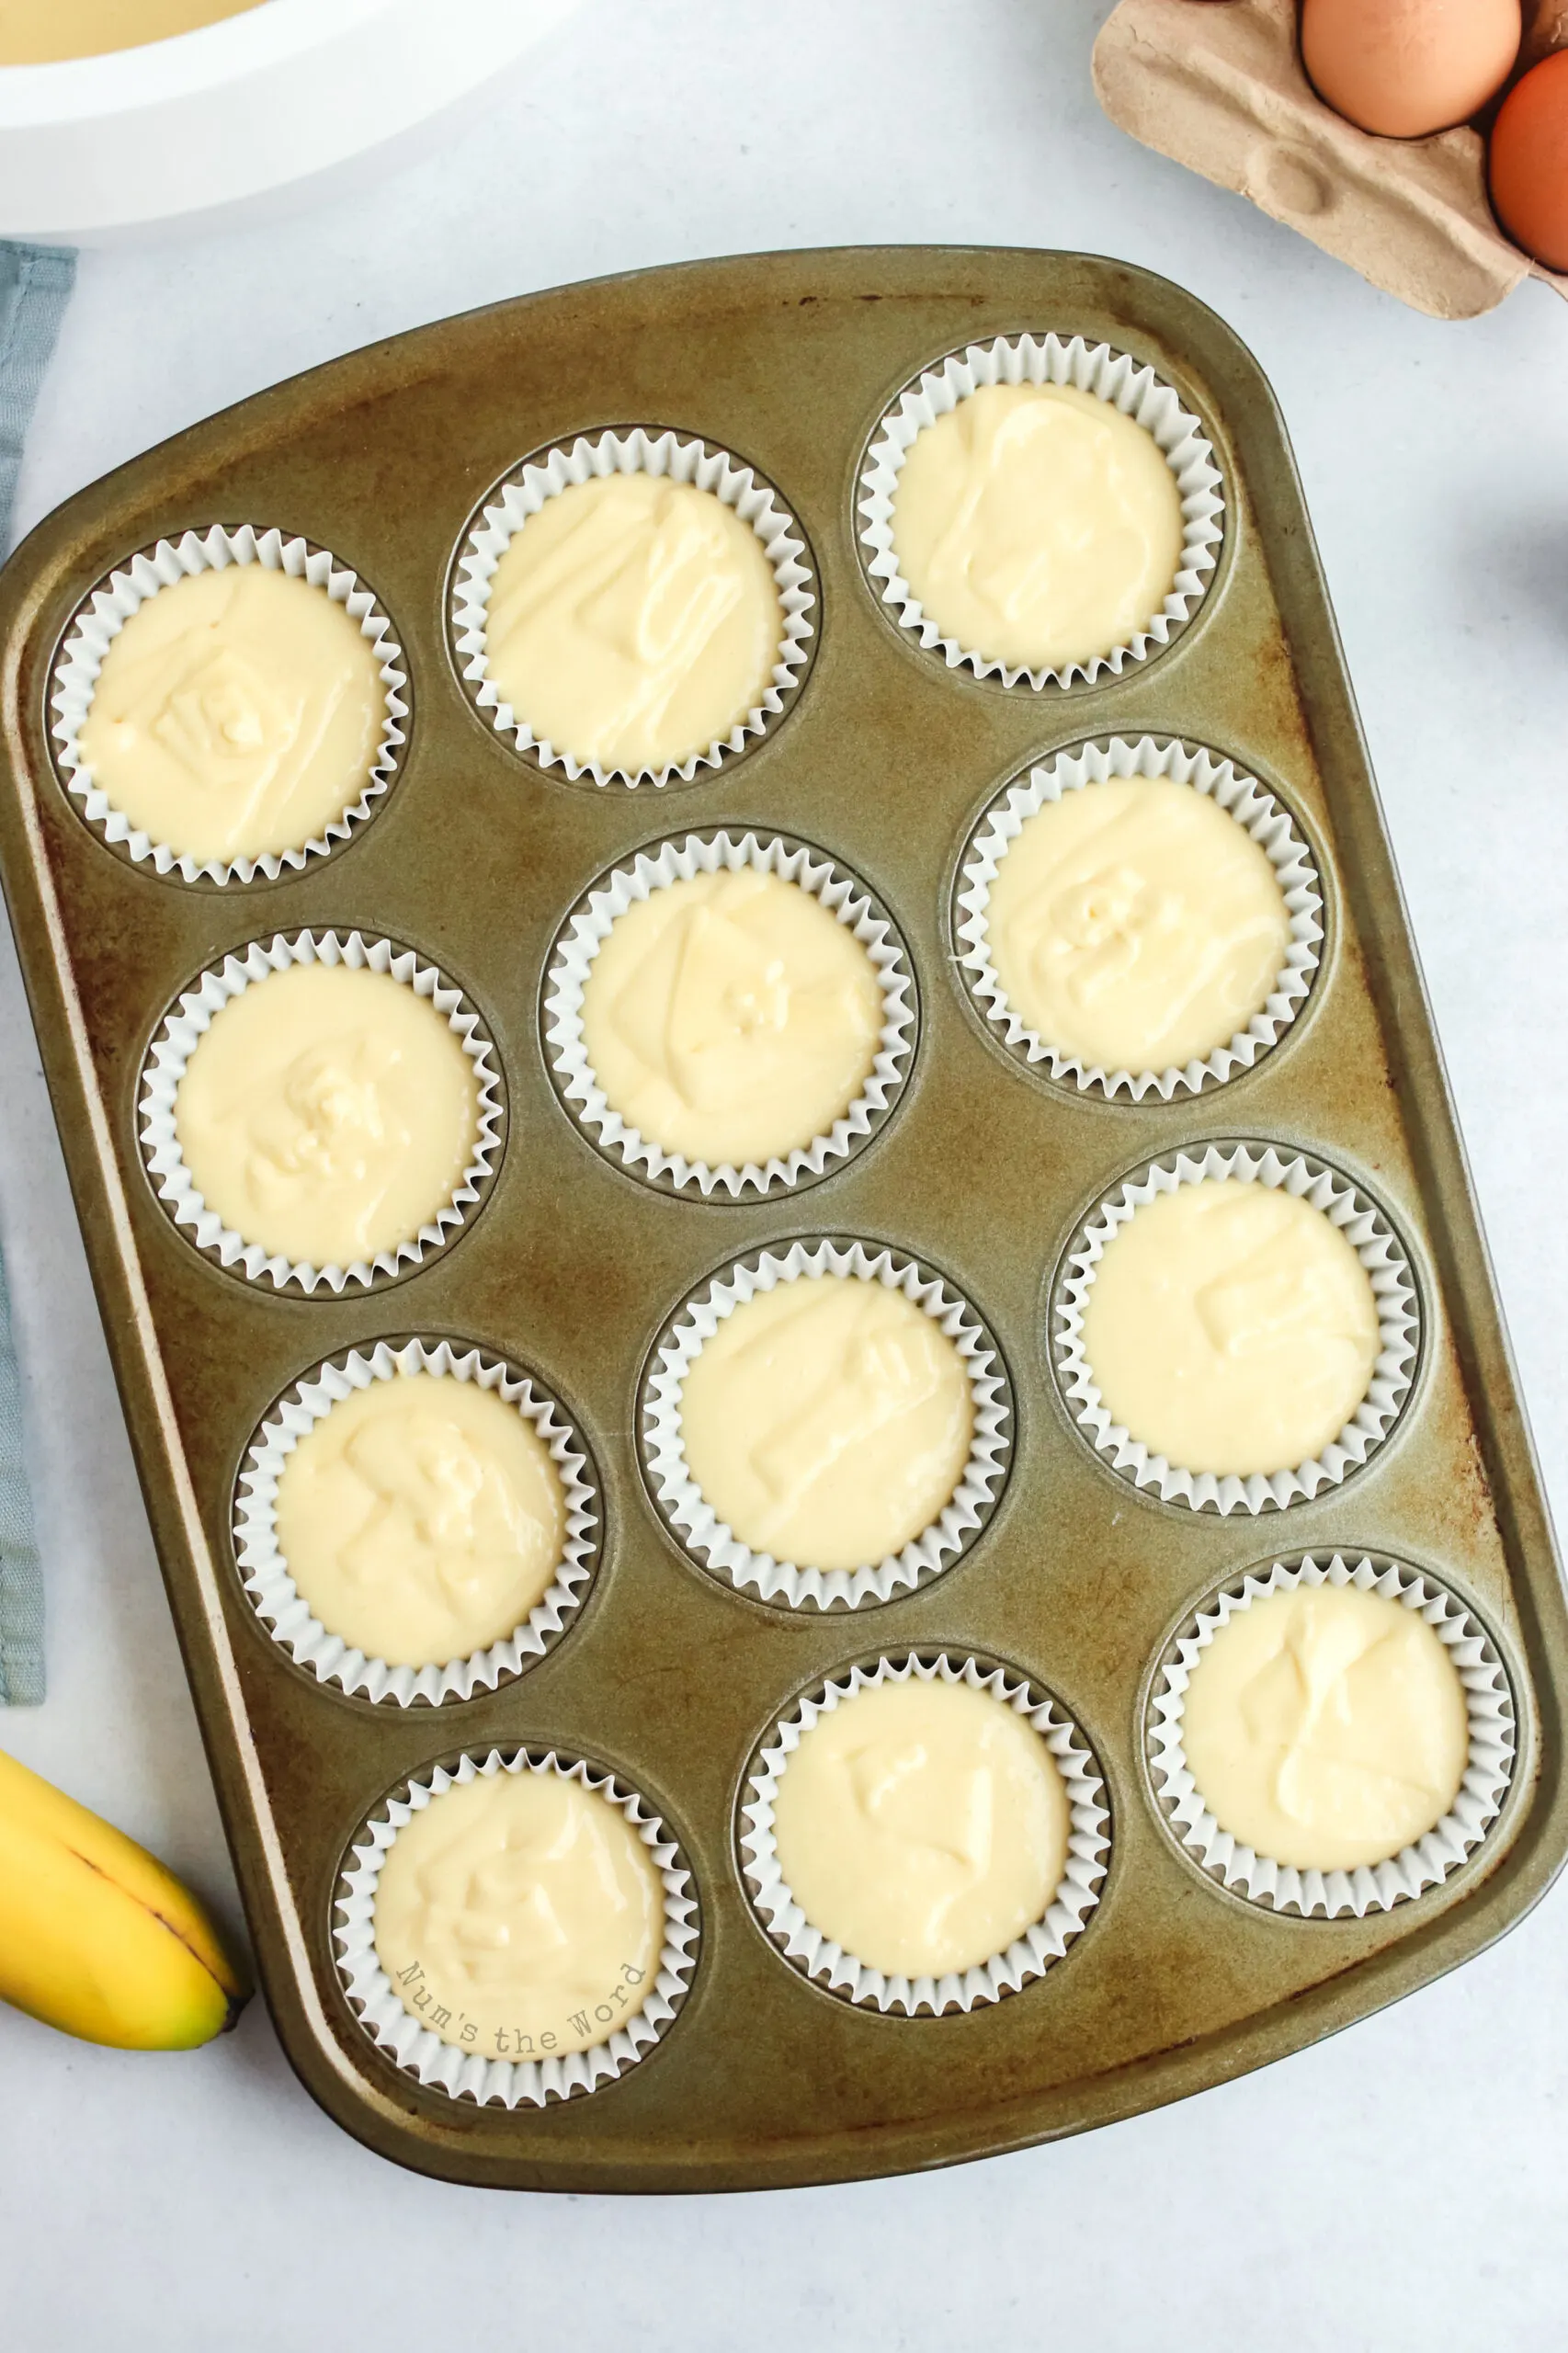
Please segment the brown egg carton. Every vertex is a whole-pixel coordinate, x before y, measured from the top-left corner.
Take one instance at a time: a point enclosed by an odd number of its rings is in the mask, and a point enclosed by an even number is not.
[[[1373,136],[1330,110],[1310,85],[1300,57],[1296,0],[1121,0],[1096,40],[1092,64],[1096,95],[1108,118],[1138,141],[1250,200],[1410,306],[1443,319],[1475,316],[1497,306],[1525,277],[1537,277],[1568,297],[1568,278],[1534,262],[1502,233],[1488,200],[1484,134],[1469,124],[1414,142]],[[1568,42],[1568,0],[1527,0],[1519,71]]]

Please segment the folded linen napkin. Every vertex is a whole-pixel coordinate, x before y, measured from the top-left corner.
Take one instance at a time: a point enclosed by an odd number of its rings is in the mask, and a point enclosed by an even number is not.
[[[12,1339],[4,1267],[0,1261],[0,1703],[37,1704],[44,1696],[43,1597],[40,1559],[35,1540],[24,1447],[19,1376]]]
[[[38,1703],[44,1694],[43,1593],[25,1459],[20,1387],[4,1268],[0,1260],[0,1703]],[[26,433],[74,275],[74,253],[0,242],[0,550],[10,545],[10,520]]]
[[[76,256],[73,250],[0,242],[0,549],[9,551],[11,514],[25,437],[74,277]]]

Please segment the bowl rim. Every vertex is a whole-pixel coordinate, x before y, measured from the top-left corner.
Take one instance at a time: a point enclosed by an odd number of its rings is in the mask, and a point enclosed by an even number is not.
[[[392,12],[400,0],[258,0],[237,15],[131,48],[48,63],[0,65],[0,131],[20,131],[125,113],[215,91],[352,34]]]

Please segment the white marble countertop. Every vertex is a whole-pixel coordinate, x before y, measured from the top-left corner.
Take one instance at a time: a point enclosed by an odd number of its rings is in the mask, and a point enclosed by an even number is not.
[[[1551,1493],[1568,1503],[1568,1243],[1557,1206],[1568,1120],[1557,1054],[1567,1025],[1568,308],[1540,286],[1464,326],[1415,316],[1244,205],[1131,144],[1099,118],[1087,74],[1102,0],[589,0],[485,115],[427,160],[293,218],[153,249],[86,255],[25,466],[19,523],[180,426],[297,369],[450,311],[578,278],[721,252],[845,242],[939,241],[1087,246],[1177,278],[1235,325],[1273,379],[1294,438],[1428,976]],[[328,2122],[293,2080],[258,2003],[233,2038],[191,2057],[140,2058],[82,2047],[0,2008],[0,2329],[12,2353],[277,2352],[309,2342],[395,2353],[475,2340],[597,2353],[793,2344],[832,2353],[920,2353],[1029,2336],[1119,2353],[1155,2340],[1173,2353],[1547,2345],[1562,2336],[1568,2128],[1568,1891],[1561,1890],[1500,1947],[1439,1985],[1320,2048],[1185,2105],[1051,2149],[917,2179],[724,2201],[548,2200],[440,2187],[376,2160]],[[142,1837],[235,1916],[227,1861],[138,1493],[6,935],[0,967],[0,1211],[21,1330],[51,1622],[48,1703],[0,1718],[0,1741]]]

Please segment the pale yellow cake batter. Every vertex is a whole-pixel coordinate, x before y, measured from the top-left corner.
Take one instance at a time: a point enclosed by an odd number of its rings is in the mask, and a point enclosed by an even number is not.
[[[1038,1733],[1007,1703],[967,1686],[912,1678],[865,1688],[817,1720],[785,1764],[775,1802],[775,1837],[782,1877],[811,1924],[860,1961],[889,1975],[935,1976],[965,1971],[999,1954],[1048,1911],[1062,1878],[1068,1853],[1070,1806],[1056,1762]]]
[[[405,2008],[446,2041],[494,2059],[524,2060],[561,2056],[603,2042],[642,2008],[656,1979],[664,1928],[660,1875],[637,1831],[610,1800],[551,1773],[524,1769],[479,1777],[434,1798],[397,1836],[383,1863],[375,1901],[375,1950]]]
[[[1467,1766],[1469,1736],[1465,1692],[1448,1649],[1419,1614],[1396,1600],[1351,1587],[1312,1586],[1272,1595],[1234,1614],[1199,1656],[1187,1694],[1182,1743],[1199,1793],[1221,1826],[1261,1856],[1303,1870],[1350,1870],[1392,1858],[1442,1820],[1453,1803]]]
[[[479,1129],[477,1081],[461,1042],[430,1002],[389,974],[312,962],[272,972],[222,1006],[197,1043],[176,1091],[174,1118],[177,1141],[195,1188],[229,1227],[273,1255],[312,1267],[350,1266],[410,1241],[450,1201],[473,1154]]]
[[[1225,1045],[1264,1007],[1284,964],[1290,939],[1290,916],[1269,858],[1240,824],[1206,795],[1165,778],[1112,779],[1067,791],[1027,819],[1001,862],[989,896],[988,926],[993,962],[1012,1008],[1044,1043],[1092,1068],[1142,1074],[1183,1067]]]
[[[464,1658],[513,1633],[548,1589],[561,1561],[566,1513],[560,1475],[532,1422],[496,1393],[454,1377],[418,1372],[373,1381],[335,1404],[286,1456],[274,1506],[278,1545],[297,1589],[323,1626],[370,1657],[414,1667]]]
[[[578,760],[631,775],[677,765],[724,739],[762,701],[779,657],[784,621],[773,572],[756,532],[714,494],[642,472],[590,479],[546,500],[512,538],[491,581],[485,636],[489,677],[535,738]]]
[[[680,1415],[688,1468],[707,1502],[741,1541],[778,1560],[825,1570],[857,1568],[897,1552],[937,1518],[960,1483],[971,1442],[973,1410],[970,1381],[956,1346],[917,1304],[880,1282],[827,1275],[783,1282],[739,1305],[704,1345],[686,1375]]]
[[[1083,1349],[1108,1411],[1150,1450],[1186,1471],[1244,1475],[1298,1468],[1337,1438],[1367,1394],[1381,1346],[1377,1308],[1369,1279],[1346,1237],[1312,1204],[1275,1188],[1232,1179],[1205,1179],[1158,1196],[1116,1232],[1105,1249],[1085,1309]]]
[[[48,63],[123,51],[183,33],[248,11],[261,0],[0,0],[0,65]]]
[[[748,869],[681,880],[634,904],[616,920],[592,964],[583,1001],[584,1050],[612,1109],[664,1151],[713,1165],[767,1162],[828,1132],[865,1086],[879,1049],[882,996],[869,956],[851,930],[810,892],[775,874]]]
[[[342,606],[303,580],[254,563],[190,574],[145,600],[109,643],[79,736],[80,752],[94,782],[131,824],[182,856],[229,862],[305,847],[358,801],[369,778],[385,725],[385,696],[377,652]]]
[[[1028,670],[1086,664],[1131,642],[1161,612],[1179,571],[1183,535],[1180,493],[1165,459],[1150,432],[1107,402],[1070,386],[983,386],[918,434],[905,457],[892,501],[892,529],[897,564],[930,621],[964,651]]]

